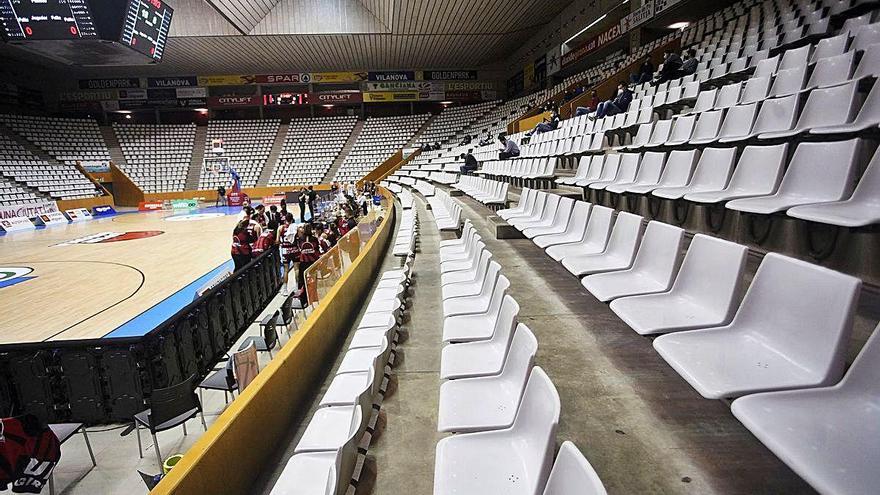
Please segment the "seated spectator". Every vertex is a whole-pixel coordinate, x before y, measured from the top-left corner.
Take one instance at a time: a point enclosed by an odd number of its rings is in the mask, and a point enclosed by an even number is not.
[[[552,131],[558,128],[560,118],[557,110],[553,109],[550,116],[544,118],[543,122],[537,124],[533,130],[526,133],[526,136],[530,136],[534,134],[538,134]]]
[[[600,103],[600,100],[598,96],[597,91],[593,90],[591,93],[591,98],[588,107],[577,107],[575,114],[576,118],[577,117],[591,113],[597,110]]]
[[[680,77],[680,72],[682,65],[682,61],[679,55],[670,48],[667,48],[664,52],[664,60],[663,65],[658,74],[657,78],[651,85],[656,86],[670,80]]]
[[[681,77],[693,74],[696,72],[698,65],[698,61],[696,57],[696,51],[693,49],[689,49],[687,53],[687,59],[682,63],[679,77]]]
[[[439,150],[441,149],[441,145],[440,142],[435,142],[433,146],[432,145],[432,150]]]
[[[426,142],[422,147],[421,150],[424,151],[431,151],[432,149],[432,148],[431,144]]]
[[[508,140],[504,134],[499,134],[498,139],[504,149],[499,153],[499,160],[505,160],[511,158],[518,157],[520,154],[520,150],[517,145],[512,140]]]
[[[633,93],[628,87],[627,82],[621,81],[618,86],[618,90],[617,94],[613,100],[608,100],[599,104],[597,108],[595,116],[591,116],[590,119],[602,118],[606,116],[610,116],[627,111],[628,108],[633,98]]]
[[[479,145],[480,146],[486,146],[490,145],[492,141],[491,137],[488,133],[480,140]]]
[[[639,69],[638,72],[631,75],[631,80],[632,84],[640,84],[645,82],[649,82],[653,79],[653,75],[655,68],[650,58],[651,57],[646,57]]]
[[[460,146],[464,146],[470,144],[471,140],[472,139],[470,135],[465,135],[462,139],[459,144]]]
[[[461,153],[460,158],[464,160],[464,165],[460,166],[460,171],[462,175],[470,175],[471,172],[477,170],[479,166],[478,162],[472,153],[474,149],[469,149],[467,153]]]

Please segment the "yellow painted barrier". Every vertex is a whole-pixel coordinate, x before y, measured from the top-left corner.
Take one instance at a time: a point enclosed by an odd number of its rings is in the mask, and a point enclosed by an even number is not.
[[[388,246],[395,211],[391,209],[349,269],[322,299],[321,303],[301,327],[241,395],[233,401],[210,428],[189,450],[184,457],[151,493],[186,495],[252,494],[255,490],[253,484],[270,463],[277,461],[277,454],[289,428],[308,411],[313,392],[339,350],[341,334],[350,327],[363,299],[371,286]],[[386,190],[379,189],[390,205],[391,194]]]

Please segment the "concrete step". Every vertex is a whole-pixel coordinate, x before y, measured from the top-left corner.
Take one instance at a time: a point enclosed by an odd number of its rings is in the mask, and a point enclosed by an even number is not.
[[[185,190],[195,190],[199,188],[199,182],[204,163],[207,130],[207,126],[197,126],[194,142],[194,147],[186,179],[185,186]]]
[[[117,167],[124,170],[127,164],[118,139],[112,127],[110,126],[101,126],[100,129],[104,142],[108,149],[111,160]]]
[[[339,154],[334,161],[323,179],[322,183],[328,183],[332,181],[340,167],[350,152],[358,138],[366,122],[362,120],[358,120],[355,125],[348,139]]]
[[[281,124],[277,133],[270,153],[258,179],[257,184],[258,187],[267,186],[278,161],[288,132],[289,124]]]

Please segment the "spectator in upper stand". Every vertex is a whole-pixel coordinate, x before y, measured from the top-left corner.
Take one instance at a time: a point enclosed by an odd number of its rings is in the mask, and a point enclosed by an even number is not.
[[[575,114],[576,117],[589,114],[590,113],[596,111],[600,103],[597,91],[593,90],[591,93],[591,98],[588,107],[577,107]]]
[[[421,149],[423,150],[421,151],[431,151],[432,149],[431,144],[427,142],[425,143],[424,143]]]
[[[477,170],[479,166],[478,162],[472,153],[474,149],[469,149],[467,153],[461,153],[460,158],[464,160],[464,165],[460,166],[460,171],[462,175],[469,175],[473,171]]]
[[[469,145],[472,139],[470,135],[465,135],[462,139],[459,144],[460,146],[464,146]]]
[[[637,73],[631,74],[631,80],[632,84],[640,84],[645,82],[649,82],[653,79],[653,75],[655,68],[650,58],[651,57],[646,57],[640,67]]]
[[[511,158],[520,156],[520,150],[516,143],[511,140],[507,139],[504,134],[499,134],[498,139],[504,149],[499,153],[499,160],[505,160]]]
[[[682,65],[681,57],[669,47],[664,52],[664,58],[663,65],[658,74],[657,78],[651,85],[656,86],[664,82],[680,77],[680,73]]]
[[[441,148],[441,143],[439,142],[435,142],[433,146],[432,145],[432,150],[440,150]]]
[[[487,133],[486,133],[479,143],[478,142],[479,146],[487,146],[491,144],[492,140],[491,136]]]
[[[592,120],[598,118],[602,118],[606,116],[610,116],[627,111],[628,108],[633,98],[633,94],[626,81],[621,81],[618,85],[618,90],[617,94],[613,100],[608,100],[599,104],[597,108],[595,116],[588,117]]]
[[[558,111],[555,108],[550,110],[551,115],[544,118],[543,122],[537,124],[533,130],[526,133],[526,136],[530,136],[533,134],[538,134],[552,131],[558,128],[559,123],[560,119]]]
[[[698,61],[696,57],[696,50],[690,48],[687,53],[687,57],[681,66],[680,73],[679,77],[681,77],[693,74],[696,72],[698,65]]]

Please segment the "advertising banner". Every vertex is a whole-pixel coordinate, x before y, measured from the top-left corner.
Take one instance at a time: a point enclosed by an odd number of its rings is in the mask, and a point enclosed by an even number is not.
[[[110,216],[116,214],[116,212],[114,208],[108,205],[100,205],[92,208],[92,217],[99,217]]]
[[[452,82],[438,83],[433,84],[443,84],[446,91],[455,91],[486,90],[493,90],[497,89],[496,83],[493,81],[450,81]]]
[[[217,108],[222,107],[235,107],[258,106],[262,103],[261,102],[258,96],[222,96],[218,97],[211,97],[206,100],[209,107]]]
[[[252,75],[218,75],[216,76],[199,76],[197,79],[198,86],[226,86],[251,85],[256,83],[256,77]]]
[[[143,89],[123,89],[118,91],[118,99],[123,100],[147,100],[147,90]]]
[[[400,91],[441,92],[445,90],[445,84],[442,82],[420,81],[403,81],[399,82],[366,82],[364,85],[366,91]]]
[[[199,87],[185,87],[175,89],[176,97],[180,99],[193,98],[207,98],[207,88]]]
[[[32,230],[35,229],[35,225],[26,217],[10,217],[12,218],[0,219],[0,229],[9,232],[28,230]]]
[[[177,99],[177,106],[181,108],[203,108],[207,106],[207,98],[186,98],[184,99]]]
[[[102,90],[98,91],[86,91],[64,92],[59,93],[59,101],[64,102],[100,101],[103,100],[114,100],[118,98],[118,92],[115,90]]]
[[[351,91],[339,91],[327,92],[311,93],[309,96],[309,101],[313,104],[336,104],[359,103],[363,102],[363,97],[360,91],[353,90]]]
[[[177,106],[177,92],[175,88],[159,88],[155,89],[147,89],[148,103],[153,106]]]
[[[425,101],[437,101],[441,100],[445,97],[444,93],[419,92],[415,91],[386,91],[382,92],[363,92],[363,102],[402,102]]]
[[[449,71],[424,71],[423,76],[424,80],[478,80],[478,75],[476,70],[451,70]]]
[[[55,202],[34,202],[30,203],[25,203],[7,206],[0,206],[0,219],[3,219],[15,217],[34,217],[42,213],[57,212],[58,210]]]
[[[369,81],[385,82],[398,81],[416,81],[416,71],[383,71],[381,72],[369,72],[368,75]]]
[[[36,218],[38,222],[44,225],[48,225],[65,224],[69,223],[68,219],[60,212],[56,211],[54,212],[49,212],[37,215]]]
[[[180,77],[163,77],[147,78],[147,88],[170,88],[193,87],[198,86],[198,78],[194,76],[184,76]]]
[[[178,199],[176,200],[172,200],[171,203],[172,209],[194,209],[198,208],[198,204],[197,200],[193,199]]]
[[[141,88],[141,82],[139,78],[113,78],[111,79],[93,79],[79,80],[79,89],[118,89]]]
[[[87,209],[83,208],[79,208],[75,209],[66,210],[65,212],[70,221],[75,223],[90,220],[92,220],[92,215]]]
[[[311,73],[310,78],[312,83],[354,83],[367,80],[367,72],[319,72],[317,73]]]
[[[457,90],[453,91],[445,91],[445,98],[449,100],[458,101],[473,101],[482,99],[482,92],[479,90]]]
[[[560,60],[560,46],[555,46],[546,53],[546,72],[548,76],[556,73],[561,69]]]
[[[655,13],[655,4],[654,0],[645,0],[642,5],[642,6],[621,19],[620,24],[621,33],[625,33],[651,19]]]
[[[575,49],[570,51],[562,56],[561,65],[565,67],[602,47],[621,36],[620,23],[618,22],[604,32],[589,40],[581,46]]]
[[[110,172],[109,164],[105,163],[89,163],[87,164],[82,164],[83,169],[87,172],[92,173],[105,173]]]
[[[139,211],[157,211],[163,209],[163,201],[145,201],[139,203],[138,207]]]

